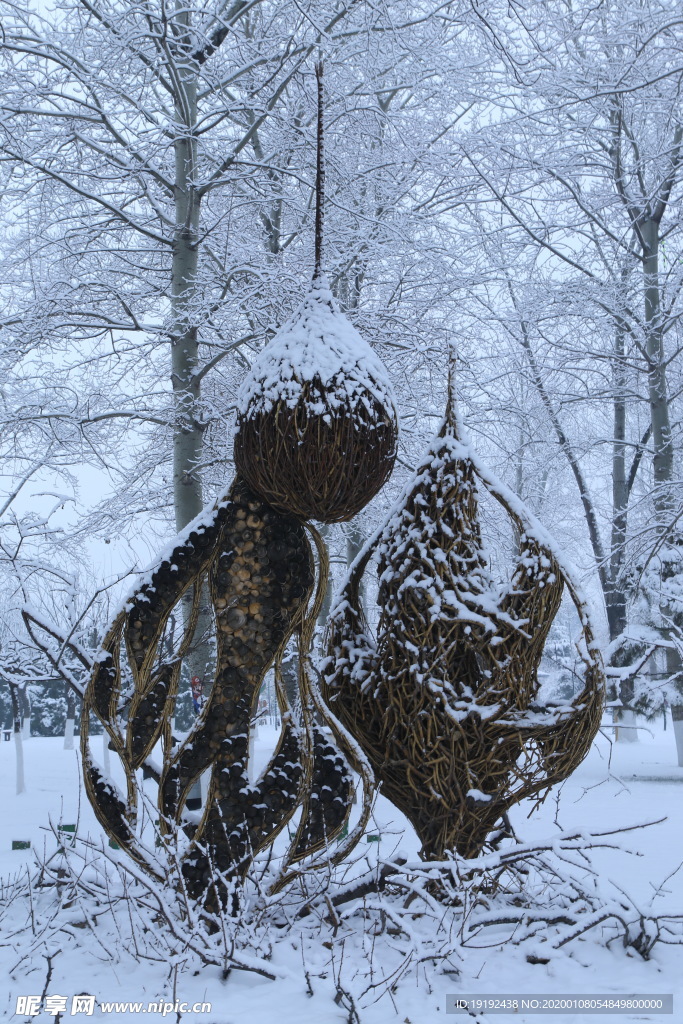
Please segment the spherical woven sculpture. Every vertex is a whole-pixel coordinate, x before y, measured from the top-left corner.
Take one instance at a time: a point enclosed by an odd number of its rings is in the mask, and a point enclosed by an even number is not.
[[[323,277],[315,277],[308,295],[293,318],[283,327],[255,361],[241,391],[238,404],[238,428],[235,439],[235,462],[238,472],[263,499],[282,512],[328,523],[348,521],[375,496],[391,474],[396,457],[397,419],[391,387],[381,361],[335,304],[335,300]]]

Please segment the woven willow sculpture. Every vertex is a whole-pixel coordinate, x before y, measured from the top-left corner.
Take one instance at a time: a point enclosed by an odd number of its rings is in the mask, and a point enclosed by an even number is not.
[[[306,519],[336,522],[350,519],[374,496],[390,474],[396,454],[397,417],[384,367],[339,310],[322,276],[322,70],[318,67],[318,163],[315,271],[311,290],[297,313],[256,359],[240,396],[235,458],[238,475],[227,498],[188,532],[135,593],[108,632],[85,696],[81,740],[87,793],[105,830],[144,869],[159,879],[177,868],[177,884],[212,915],[229,904],[230,893],[288,824],[295,825],[270,891],[277,891],[299,871],[341,861],[360,838],[369,817],[374,770],[386,794],[408,817],[421,837],[423,857],[435,859],[454,849],[468,857],[480,852],[499,819],[516,800],[538,795],[571,772],[585,755],[598,725],[604,679],[582,602],[547,541],[512,496],[492,481],[459,440],[453,407],[399,509],[354,565],[334,614],[324,680],[327,707],[307,672],[307,655],[328,579],[326,548]],[[569,707],[538,707],[537,668],[565,583],[582,617],[586,673],[583,691]],[[182,742],[174,741],[171,725],[183,662],[199,638],[200,605],[206,592],[211,604],[216,667],[209,697],[193,729]],[[511,584],[503,590],[493,585],[482,550],[477,509],[477,480],[502,504],[520,531],[520,556]],[[249,779],[249,737],[262,680],[273,664],[283,727],[275,752],[255,784]],[[381,617],[377,644],[371,642],[359,608],[359,583],[370,558],[379,547]],[[139,820],[137,771],[143,766],[157,782],[160,853],[145,844]],[[124,771],[127,793],[121,794],[93,761],[89,736],[91,719],[99,719]],[[297,724],[279,675],[283,651],[293,635],[298,640],[301,725]],[[349,820],[352,767],[361,778],[364,800],[359,822],[331,855],[329,845]],[[188,791],[209,772],[208,798],[198,820],[186,814]],[[315,562],[306,530],[317,544],[318,584],[313,599]],[[177,642],[171,625],[176,610],[184,626]],[[160,743],[161,767],[150,758]]]
[[[273,506],[301,517],[328,523],[346,521],[358,513],[386,482],[393,468],[396,454],[397,424],[393,402],[381,364],[339,309],[324,280],[317,279],[295,317],[278,334],[255,362],[240,397],[240,418],[235,440],[235,465],[251,487]]]
[[[138,831],[136,770],[145,764],[158,783],[159,829],[168,847],[184,836],[183,848],[174,851],[186,891],[212,912],[226,905],[231,885],[245,877],[256,854],[270,846],[298,812],[297,826],[272,887],[275,892],[297,874],[296,863],[306,861],[306,870],[341,861],[362,835],[370,813],[373,779],[363,753],[329,712],[307,670],[308,651],[327,584],[327,552],[317,532],[300,521],[312,517],[329,522],[350,518],[379,490],[394,466],[397,425],[391,390],[382,364],[338,309],[321,272],[323,197],[322,126],[322,67],[318,65],[318,163],[314,286],[297,314],[256,359],[242,392],[234,454],[238,475],[230,493],[201,527],[195,527],[136,593],[108,633],[84,700],[82,746],[87,791],[102,827],[146,870],[160,878],[165,870],[159,858],[144,847]],[[201,594],[209,590],[215,628],[216,670],[209,697],[194,728],[181,744],[173,743],[171,724],[182,664],[196,638]],[[258,782],[250,784],[248,769],[249,733],[264,675],[274,665],[283,726],[279,744]],[[92,715],[100,721],[123,765],[128,790],[124,798],[96,766],[90,750],[89,728]],[[291,636],[297,635],[302,726],[297,726],[280,678],[280,662]],[[328,846],[348,821],[352,795],[351,766],[360,777],[364,796],[360,820],[332,855]],[[198,823],[184,813],[190,788],[210,769],[207,804]],[[165,632],[176,608],[185,622],[181,642],[168,653]],[[318,585],[313,605],[314,558],[305,531],[309,530],[318,550]],[[146,760],[160,740],[163,762],[160,773]]]
[[[306,671],[306,656],[327,577],[325,548],[312,530],[319,552],[320,583],[315,600],[309,609],[314,579],[314,559],[304,526],[292,516],[284,516],[255,496],[238,477],[227,498],[164,559],[118,615],[106,637],[84,700],[81,739],[86,789],[99,821],[109,836],[151,875],[163,878],[169,866],[139,836],[137,770],[145,765],[158,784],[158,818],[161,837],[182,843],[175,850],[187,893],[213,911],[226,904],[230,884],[245,877],[256,853],[268,846],[300,810],[299,822],[284,858],[276,888],[288,881],[295,863],[308,857],[308,869],[342,857],[361,835],[370,809],[367,802],[360,822],[332,858],[309,859],[340,833],[349,815],[352,788],[349,763],[369,782],[363,760],[323,704]],[[181,744],[173,741],[171,726],[182,663],[196,639],[201,594],[208,586],[215,624],[216,666],[212,689],[195,726]],[[283,727],[277,748],[258,780],[250,784],[248,769],[249,733],[264,674],[274,662]],[[90,750],[90,723],[93,716],[101,723],[124,770],[128,790],[124,796],[97,766]],[[297,726],[279,676],[279,661],[291,635],[298,635],[303,725]],[[210,768],[211,774],[206,804],[199,822],[189,820],[183,809],[191,786]],[[180,642],[169,651],[166,633],[172,615],[188,592],[193,597]],[[159,771],[148,758],[160,740],[162,763]],[[322,727],[328,727],[337,743],[326,737]]]
[[[381,362],[338,307],[322,273],[322,245],[324,197],[322,64],[317,65],[318,91],[318,146],[316,203],[316,249],[313,281],[305,301],[256,359],[240,393],[234,450],[235,466],[254,491],[279,510],[326,523],[348,521],[376,495],[391,474],[395,462],[398,427],[392,390]]]
[[[582,600],[541,529],[535,526],[516,497],[494,481],[459,440],[455,410],[450,402],[446,419],[397,511],[355,562],[332,615],[324,694],[333,711],[360,742],[386,795],[406,816],[418,832],[424,859],[442,859],[452,850],[467,858],[479,855],[500,819],[516,801],[541,795],[572,772],[585,756],[599,726],[604,684],[601,662]],[[582,621],[585,676],[582,692],[567,706],[539,706],[537,670],[548,633],[566,585]],[[490,577],[481,542],[476,485],[483,486],[505,509],[520,533],[518,562],[508,587],[499,588]],[[374,552],[379,554],[379,602],[381,613],[375,643],[359,608],[359,583]]]

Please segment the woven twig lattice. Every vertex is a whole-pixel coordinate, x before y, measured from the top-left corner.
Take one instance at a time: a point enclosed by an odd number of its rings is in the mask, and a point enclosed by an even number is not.
[[[323,694],[332,709],[362,745],[387,797],[409,818],[421,840],[424,859],[441,859],[452,850],[468,858],[479,854],[510,805],[527,797],[541,797],[553,784],[567,777],[583,759],[598,729],[604,690],[603,670],[582,599],[542,531],[534,525],[517,499],[491,478],[459,440],[455,410],[449,406],[446,420],[398,510],[360,555],[351,570],[332,616]],[[586,668],[583,689],[568,707],[539,706],[537,670],[548,633],[566,585],[579,612],[583,634],[581,653]],[[510,584],[502,590],[491,581],[482,548],[478,515],[477,484],[484,487],[506,510],[520,533],[518,562]],[[373,552],[379,551],[379,602],[381,614],[375,643],[360,611],[359,584]]]
[[[369,812],[369,774],[362,757],[322,703],[306,669],[308,647],[327,578],[326,552],[315,531],[311,531],[318,546],[320,578],[315,601],[309,609],[314,579],[314,562],[305,527],[293,516],[283,516],[260,499],[238,477],[228,495],[201,526],[195,527],[128,602],[109,630],[85,695],[81,739],[87,793],[104,830],[148,872],[161,878],[166,869],[158,854],[143,843],[138,832],[138,787],[135,773],[160,740],[163,763],[157,778],[159,793],[159,830],[166,844],[181,833],[180,867],[186,891],[212,911],[225,904],[230,885],[245,876],[256,854],[269,845],[301,808],[300,821],[281,866],[281,881],[292,876],[294,863],[309,857],[308,869],[327,863],[327,853],[312,864],[309,859],[340,832],[348,817],[351,799],[349,760],[365,779],[367,796],[361,821],[333,856],[338,859],[358,840]],[[182,663],[194,641],[202,589],[210,595],[215,625],[216,670],[209,698],[189,736],[174,745],[171,724]],[[273,663],[276,667],[276,687],[284,725],[277,748],[258,781],[250,783],[247,769],[250,727],[264,674]],[[102,774],[91,755],[89,733],[91,714],[100,720],[122,765],[128,787],[125,796]],[[279,666],[284,647],[294,632],[298,635],[303,726],[297,725],[280,679]],[[184,815],[185,799],[194,782],[210,767],[212,773],[201,821],[192,823]],[[179,645],[169,654],[163,636],[171,615],[188,593],[193,597]],[[336,741],[332,741],[315,721],[314,708]]]
[[[396,425],[392,410],[387,410],[370,394],[351,411],[345,408],[337,409],[327,400],[327,387],[315,379],[301,384],[301,396],[293,408],[285,401],[278,402],[266,412],[249,412],[241,418],[235,440],[235,462],[238,470],[254,490],[277,509],[292,513],[304,520],[313,519],[328,523],[347,521],[357,514],[381,488],[391,474],[396,456]],[[333,389],[339,382],[332,382],[328,388]]]

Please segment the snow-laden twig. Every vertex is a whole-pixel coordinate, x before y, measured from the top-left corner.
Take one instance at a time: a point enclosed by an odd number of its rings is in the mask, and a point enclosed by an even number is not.
[[[328,977],[338,1004],[354,1019],[363,1019],[363,1008],[381,999],[397,1000],[396,992],[409,983],[438,989],[438,977],[462,974],[473,950],[494,949],[533,964],[550,962],[566,955],[566,949],[579,942],[627,949],[647,960],[658,943],[683,945],[683,914],[665,904],[660,885],[649,901],[638,901],[604,875],[596,852],[624,849],[621,837],[648,826],[639,824],[597,833],[560,831],[537,841],[512,843],[477,860],[454,857],[437,863],[411,862],[398,855],[371,863],[367,854],[327,872],[298,876],[286,890],[274,895],[268,883],[277,867],[258,857],[232,912],[210,916],[176,886],[156,881],[127,858],[79,838],[73,847],[62,844],[39,860],[37,870],[0,887],[0,920],[4,945],[12,948],[12,973],[22,977],[34,964],[63,950],[87,949],[97,960],[122,963],[128,958],[167,966],[174,974],[216,967],[224,979],[234,971],[253,973],[273,982],[298,980],[317,996]],[[300,951],[305,973],[292,964],[291,945]],[[174,857],[173,848],[166,842],[159,856]]]

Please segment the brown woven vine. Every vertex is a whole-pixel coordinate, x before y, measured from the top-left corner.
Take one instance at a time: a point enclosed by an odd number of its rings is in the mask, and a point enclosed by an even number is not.
[[[352,568],[332,617],[323,693],[330,707],[362,745],[387,797],[410,819],[422,843],[423,858],[441,860],[452,850],[467,858],[479,855],[511,804],[531,796],[542,799],[552,785],[567,777],[584,758],[598,729],[604,690],[603,671],[584,606],[575,586],[519,502],[487,473],[459,441],[455,412],[450,404],[446,420],[399,508]],[[586,667],[583,689],[568,707],[539,706],[537,672],[547,634],[559,607],[565,583],[578,610],[584,634],[580,653]],[[510,583],[503,591],[491,581],[481,544],[477,497],[478,482],[505,508],[520,533],[518,562]],[[379,601],[381,612],[375,644],[359,609],[359,583],[374,551],[379,551]]]
[[[240,478],[203,526],[196,527],[157,568],[117,617],[106,637],[84,699],[81,742],[87,793],[103,828],[144,870],[162,879],[169,864],[141,838],[138,827],[138,786],[135,773],[161,740],[162,765],[157,778],[159,826],[162,847],[183,838],[173,855],[179,857],[183,888],[212,912],[225,905],[231,883],[245,877],[256,853],[268,846],[302,808],[299,823],[280,875],[292,877],[292,864],[309,857],[308,870],[325,862],[325,856],[311,864],[309,860],[343,829],[352,804],[349,762],[364,776],[366,794],[363,818],[367,821],[371,778],[361,755],[325,707],[321,721],[335,740],[327,737],[310,712],[312,700],[306,665],[308,645],[327,581],[326,551],[317,535],[320,574],[315,602],[308,608],[314,581],[314,561],[304,526],[291,516],[283,516],[259,499]],[[182,743],[174,744],[171,725],[182,664],[195,639],[202,588],[208,587],[215,621],[216,667],[211,691],[197,723]],[[264,674],[274,662],[283,728],[277,748],[257,782],[251,785],[247,770],[249,732]],[[297,726],[280,680],[279,661],[291,634],[299,636],[305,725]],[[103,774],[92,757],[89,738],[91,717],[100,720],[121,763],[128,784],[125,796]],[[200,822],[188,821],[184,809],[189,789],[209,767],[211,775],[206,804]],[[168,631],[169,618],[189,591],[193,595],[180,642],[169,652]],[[361,836],[358,826],[334,856],[346,851]]]

